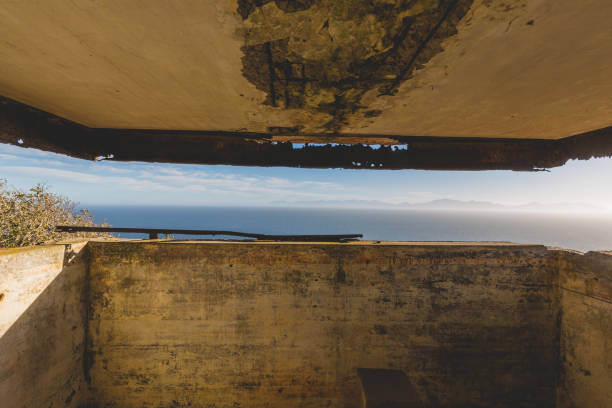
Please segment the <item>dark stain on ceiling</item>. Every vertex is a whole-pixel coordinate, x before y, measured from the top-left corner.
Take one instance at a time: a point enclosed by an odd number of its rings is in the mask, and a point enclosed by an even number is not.
[[[328,118],[321,132],[338,133],[351,116],[359,115],[365,118],[375,117],[382,112],[369,109],[360,102],[367,92],[373,91],[380,95],[394,95],[401,83],[410,78],[415,70],[424,66],[433,56],[442,51],[442,42],[457,33],[457,25],[470,9],[474,0],[295,0],[239,0],[237,11],[243,19],[239,34],[244,40],[242,64],[244,76],[259,89],[267,93],[265,104],[284,109],[301,109],[317,114],[324,114]]]

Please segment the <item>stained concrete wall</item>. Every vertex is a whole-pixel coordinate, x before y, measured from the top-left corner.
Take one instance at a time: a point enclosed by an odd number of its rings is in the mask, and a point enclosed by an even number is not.
[[[96,242],[0,251],[0,405],[10,407],[142,407],[311,406],[352,407],[362,404],[357,368],[393,369],[405,372],[426,406],[465,407],[608,407],[612,397],[612,253],[580,254],[534,246],[459,244],[342,244]]]
[[[577,408],[604,408],[612,405],[612,253],[589,253],[585,255],[571,255],[566,253],[561,257],[560,268],[560,283],[562,298],[562,328],[561,332],[562,368],[558,406]]]
[[[89,339],[92,362],[89,372],[94,400],[104,407],[242,407],[247,406],[356,407],[361,405],[361,388],[357,375],[357,368],[392,368],[407,373],[423,401],[434,406],[507,407],[555,407],[559,354],[559,307],[556,268],[549,262],[551,253],[541,246],[349,244],[177,243],[91,243],[91,298]]]
[[[13,250],[0,250],[0,406],[10,408],[35,408],[78,407],[87,400],[87,390],[82,361],[85,349],[86,318],[85,277],[87,266],[82,244],[56,245]]]

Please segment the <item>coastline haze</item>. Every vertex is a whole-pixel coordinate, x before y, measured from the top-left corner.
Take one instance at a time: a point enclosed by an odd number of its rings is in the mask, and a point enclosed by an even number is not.
[[[363,233],[364,240],[397,241],[500,241],[527,244],[538,244],[581,251],[612,250],[612,215],[602,216],[551,214],[521,211],[506,211],[502,212],[406,209],[366,209],[253,207],[123,206],[89,206],[97,222],[107,222],[116,227],[193,229],[208,229],[284,235]],[[146,238],[146,234],[120,234],[126,238]],[[176,238],[191,238],[177,235]]]

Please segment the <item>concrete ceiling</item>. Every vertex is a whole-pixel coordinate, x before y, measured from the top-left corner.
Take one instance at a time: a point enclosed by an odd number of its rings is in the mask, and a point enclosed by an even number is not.
[[[2,0],[0,8],[0,95],[93,128],[155,129],[268,132],[294,136],[298,134],[346,134],[543,139],[558,139],[612,125],[612,1],[608,0],[366,0],[211,0],[205,1],[113,0]]]

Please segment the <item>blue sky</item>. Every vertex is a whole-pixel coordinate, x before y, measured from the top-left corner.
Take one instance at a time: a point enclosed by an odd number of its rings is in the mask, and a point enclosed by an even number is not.
[[[46,183],[50,189],[84,205],[122,204],[139,205],[239,205],[264,206],[276,201],[349,200],[378,200],[391,203],[409,202],[416,203],[437,199],[476,200],[512,205],[532,202],[549,203],[587,203],[612,211],[612,159],[595,159],[587,161],[572,161],[563,167],[537,173],[502,171],[462,172],[404,170],[400,171],[325,169],[270,168],[165,164],[132,162],[128,163],[108,161],[90,162],[42,151],[0,144],[0,178],[5,178],[10,186],[25,189],[39,183]]]

